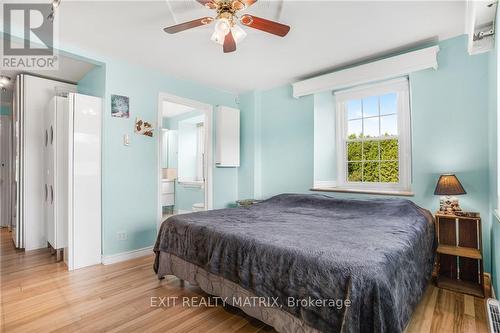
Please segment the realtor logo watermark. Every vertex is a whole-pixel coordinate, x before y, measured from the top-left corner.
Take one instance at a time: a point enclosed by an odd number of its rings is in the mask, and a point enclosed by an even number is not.
[[[54,44],[54,34],[55,30],[53,21],[48,18],[52,11],[52,5],[43,3],[3,3],[3,27],[4,35],[2,51],[2,57],[0,65],[0,69],[33,70],[58,70],[58,56]],[[17,32],[21,38],[15,37]]]
[[[238,307],[268,307],[283,308],[283,306],[291,308],[330,308],[340,310],[352,306],[350,299],[315,299],[310,297],[306,298],[301,298],[287,297],[284,301],[284,303],[280,302],[280,298],[276,297],[260,297],[256,296],[238,297],[218,297],[214,296],[208,297],[195,296],[191,297],[165,296],[152,296],[150,299],[150,307],[173,307],[178,306],[194,308],[203,307],[213,307],[230,305]]]

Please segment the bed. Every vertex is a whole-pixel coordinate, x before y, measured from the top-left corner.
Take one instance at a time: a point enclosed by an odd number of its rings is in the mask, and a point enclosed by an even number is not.
[[[409,200],[397,199],[377,199],[363,200],[341,199],[320,195],[282,194],[246,208],[232,208],[172,216],[162,224],[154,249],[156,256],[154,269],[159,278],[170,274],[198,285],[207,293],[225,298],[229,304],[237,306],[281,332],[403,332],[431,276],[436,245],[432,215]],[[242,302],[247,297],[256,297],[260,302]]]

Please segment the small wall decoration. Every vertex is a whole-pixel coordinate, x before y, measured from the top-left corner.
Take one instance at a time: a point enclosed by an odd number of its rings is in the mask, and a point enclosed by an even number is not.
[[[135,127],[135,133],[141,135],[150,136],[148,137],[153,137],[153,131],[154,129],[151,123],[145,121],[138,118],[136,118]]]
[[[125,118],[129,118],[129,97],[117,95],[111,95],[111,113],[112,117]]]

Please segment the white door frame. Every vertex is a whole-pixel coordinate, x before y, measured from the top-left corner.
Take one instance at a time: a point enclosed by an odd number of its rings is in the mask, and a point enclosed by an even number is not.
[[[11,195],[11,181],[10,177],[11,173],[10,167],[11,167],[11,115],[0,115],[0,161],[3,165],[0,166],[0,192],[1,190],[0,199],[0,226],[6,227],[11,225],[10,203]]]
[[[163,110],[162,102],[166,101],[191,107],[204,113],[205,143],[205,148],[204,169],[207,170],[204,189],[205,202],[205,206],[207,210],[213,209],[213,132],[212,128],[213,114],[213,106],[210,104],[204,103],[194,100],[181,97],[167,93],[161,92],[159,94],[157,119],[158,129],[162,128]],[[162,220],[161,189],[162,171],[161,164],[162,152],[162,148],[160,131],[158,131],[157,140],[158,145],[157,154],[157,192],[158,220],[157,227],[159,230]]]

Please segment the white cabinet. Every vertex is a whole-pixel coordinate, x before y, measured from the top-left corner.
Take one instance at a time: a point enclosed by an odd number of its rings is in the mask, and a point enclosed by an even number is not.
[[[101,259],[101,118],[102,101],[100,98],[71,93],[67,97],[57,96],[50,101],[46,111],[46,127],[44,132],[45,160],[45,215],[47,239],[54,249],[64,248],[65,260],[70,270],[100,263]]]
[[[44,166],[45,158],[45,129],[47,128],[45,108],[51,99],[55,95],[56,89],[62,89],[66,91],[76,91],[75,85],[24,74],[20,74],[16,77],[14,106],[13,111],[13,142],[12,151],[13,157],[11,178],[13,182],[12,205],[12,237],[16,247],[23,248],[27,251],[47,247],[47,241],[46,226],[43,219],[47,202],[45,198],[51,195],[50,187],[46,188],[46,175]]]
[[[68,136],[69,159],[68,170],[68,213],[69,217],[68,230],[68,256],[67,263],[70,270],[101,263],[101,135],[102,99],[95,97],[78,94],[69,94],[68,98],[69,110],[69,128],[74,130]]]
[[[162,181],[161,196],[161,200],[162,206],[174,206],[175,204],[175,180],[168,180],[164,179]]]
[[[162,193],[166,194],[173,193],[174,193],[175,189],[174,180],[162,180]]]
[[[240,167],[240,110],[224,106],[219,106],[216,111],[216,166],[221,167]]]

